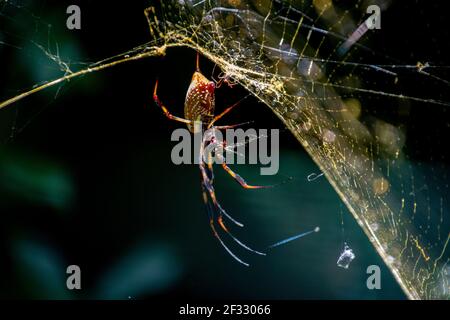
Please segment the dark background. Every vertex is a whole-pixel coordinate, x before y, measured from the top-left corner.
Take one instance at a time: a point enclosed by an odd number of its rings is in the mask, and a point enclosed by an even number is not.
[[[255,127],[282,129],[280,175],[273,177],[260,176],[258,166],[240,166],[235,169],[250,182],[256,184],[271,184],[292,175],[293,181],[277,188],[264,190],[243,190],[217,167],[216,187],[219,199],[226,210],[246,224],[244,229],[234,232],[253,247],[262,248],[285,237],[320,226],[322,231],[279,248],[263,258],[235,250],[252,265],[248,269],[235,262],[211,235],[201,197],[198,167],[194,165],[176,166],[170,161],[171,133],[179,124],[167,120],[153,103],[151,95],[156,78],[160,81],[159,95],[174,114],[181,115],[185,94],[195,67],[195,52],[187,49],[169,49],[166,57],[144,59],[87,76],[28,98],[1,112],[0,210],[2,214],[0,225],[0,298],[144,298],[157,297],[188,298],[341,299],[405,299],[403,293],[341,201],[324,178],[308,183],[306,176],[320,172],[306,153],[268,108],[251,97],[221,123],[255,121]],[[2,66],[1,95],[3,100],[42,81],[57,77],[62,73],[29,40],[48,46],[47,24],[51,24],[50,46],[54,53],[56,40],[62,60],[93,62],[125,51],[149,40],[149,32],[143,12],[149,1],[131,1],[119,4],[103,1],[22,1],[23,8],[2,8],[2,41],[21,47],[0,46]],[[448,64],[448,31],[445,27],[443,10],[438,3],[421,1],[413,4],[393,4],[382,19],[383,36],[372,36],[371,47],[397,58],[404,64],[427,61],[443,65]],[[438,119],[446,119],[446,108],[411,103],[411,140],[417,148],[411,159],[432,160],[431,152],[442,153],[441,137],[444,131],[430,130]],[[405,86],[405,91],[445,100],[444,92],[431,83],[418,83],[416,73]],[[232,89],[225,86],[217,91],[216,103],[218,112],[247,94],[237,86]],[[82,290],[76,292],[65,289],[65,268],[71,264],[80,265],[82,272]],[[79,4],[82,11],[82,30],[72,31],[65,29],[65,10],[69,4]],[[382,267],[382,289],[371,291],[366,288],[366,268],[373,263]],[[348,270],[336,267],[336,261],[346,240],[357,255]],[[205,76],[212,76],[213,64],[202,57],[200,65]],[[394,108],[398,101],[389,99]]]

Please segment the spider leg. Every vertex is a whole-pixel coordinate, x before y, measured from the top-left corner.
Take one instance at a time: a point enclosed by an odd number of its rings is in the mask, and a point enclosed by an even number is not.
[[[222,80],[219,74],[219,80],[217,80],[214,76],[215,70],[217,65],[215,63],[212,70],[212,74],[211,78],[214,82],[216,87],[216,89],[220,88],[222,84]]]
[[[225,211],[221,206],[217,200],[211,178],[213,176],[212,161],[209,161],[207,165],[205,162],[200,161],[200,166],[199,164],[202,180],[202,190],[204,203],[207,208],[211,227],[215,236],[230,255],[239,262],[247,266],[249,266],[235,255],[225,244],[218,233],[215,227],[215,222],[217,222],[223,231],[229,236],[238,244],[245,249],[259,255],[265,255],[265,253],[252,249],[237,238],[228,230],[223,220],[223,215],[239,226],[244,226],[235,220],[229,215]],[[215,211],[209,199],[211,200],[217,210]],[[208,152],[208,159],[211,159],[211,152]],[[200,151],[202,152],[203,147]]]
[[[257,189],[272,188],[283,184],[288,182],[288,181],[292,180],[292,177],[289,177],[285,180],[281,182],[275,184],[269,185],[248,185],[246,181],[238,174],[234,172],[231,168],[229,168],[227,164],[223,161],[222,164],[222,168],[233,178],[244,188],[247,189]]]
[[[217,200],[215,193],[214,188],[211,183],[211,181],[208,177],[204,164],[200,164],[200,168],[202,176],[202,183],[208,192],[211,199],[214,205],[219,211],[222,214],[238,226],[243,227],[242,223],[236,220],[225,211]]]
[[[273,185],[249,185],[240,175],[236,173],[224,162],[222,162],[222,168],[245,189],[254,189],[271,188],[275,186]]]
[[[239,225],[238,222],[228,215],[218,202],[216,198],[215,192],[211,182],[212,181],[208,179],[208,175],[205,168],[204,164],[200,165],[203,179],[202,183],[203,193],[203,198],[206,205],[210,208],[211,205],[208,200],[208,196],[207,191],[209,193],[209,197],[212,201],[215,206],[219,211],[218,218],[217,216],[217,221],[222,229],[237,243],[242,247],[247,250],[260,255],[265,255],[265,253],[260,252],[251,248],[242,242],[231,233],[225,225],[223,219],[224,215],[236,224]],[[213,221],[216,219],[213,217]],[[241,223],[240,226],[244,226]]]
[[[231,88],[233,88],[233,86],[237,83],[231,83],[233,82],[229,81],[227,76],[222,71],[218,76],[219,80],[218,80],[214,77],[214,73],[217,66],[216,64],[215,64],[212,71],[212,75],[211,77],[214,82],[215,82],[216,88],[220,88],[224,82],[225,83]]]
[[[213,182],[214,178],[213,165],[212,158],[212,154],[210,153],[208,153],[208,162],[207,166],[209,171],[209,177],[208,175],[211,185]]]
[[[225,244],[217,232],[214,225],[214,220],[212,219],[210,219],[210,226],[212,230],[214,235],[219,241],[224,248],[235,260],[248,267],[249,265],[249,264],[243,261],[232,252]]]
[[[202,183],[202,185],[203,199],[208,212],[210,226],[213,233],[216,238],[227,252],[237,261],[242,264],[248,267],[250,265],[249,264],[243,261],[226,246],[224,242],[218,233],[215,227],[214,222],[214,211],[212,207],[210,202],[208,200],[208,194],[207,189],[204,183]]]
[[[266,186],[260,185],[249,185],[240,175],[236,173],[227,165],[223,156],[218,155],[221,159],[222,164],[221,164],[223,169],[245,189],[254,189],[271,188],[275,186],[273,185],[264,185]]]
[[[218,75],[219,79],[220,80],[218,80],[213,77],[212,78],[213,80],[216,84],[216,88],[220,88],[224,82],[225,83],[231,88],[232,88],[232,86],[225,78],[225,76],[222,76],[222,73]],[[213,71],[214,73],[214,68]]]
[[[172,115],[159,99],[157,94],[158,80],[157,80],[155,84],[153,95],[153,98],[155,102],[161,109],[166,117],[172,120],[188,124],[192,123],[194,121],[189,120],[179,117]]]
[[[245,122],[237,124],[229,125],[219,126],[215,126],[212,128],[220,130],[233,128],[245,125],[254,122],[252,121],[247,121],[249,122]]]
[[[239,101],[227,108],[221,113],[213,118],[213,119],[209,124],[207,128],[211,128],[215,122],[224,116],[228,113],[234,108],[238,105],[245,99],[250,95],[248,95],[243,98],[239,100]]]
[[[224,224],[222,215],[218,215],[220,216],[216,219],[223,230],[225,232],[237,243],[242,247],[247,250],[260,255],[266,255],[265,253],[255,250],[251,248],[242,242],[232,234]]]

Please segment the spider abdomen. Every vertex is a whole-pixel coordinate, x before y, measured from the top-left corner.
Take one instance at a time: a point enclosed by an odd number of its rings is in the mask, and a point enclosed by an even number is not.
[[[214,116],[215,98],[215,83],[209,80],[197,70],[193,75],[190,85],[188,89],[185,101],[184,110],[185,118],[194,121],[201,121],[203,125],[208,125],[212,120]],[[188,124],[188,129],[193,133],[195,129],[194,124]]]

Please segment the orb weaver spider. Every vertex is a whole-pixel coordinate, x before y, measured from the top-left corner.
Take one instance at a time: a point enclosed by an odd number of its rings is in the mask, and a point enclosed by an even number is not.
[[[210,226],[214,235],[227,252],[236,260],[245,266],[249,266],[249,264],[240,259],[223,241],[216,228],[217,223],[220,226],[221,230],[231,237],[236,243],[245,249],[256,254],[263,255],[267,254],[253,249],[245,244],[232,234],[225,224],[223,218],[224,216],[239,227],[243,227],[243,224],[237,221],[226,212],[218,202],[213,184],[214,175],[213,177],[212,161],[204,161],[204,154],[211,158],[211,152],[205,149],[212,144],[212,150],[225,147],[227,141],[219,142],[214,133],[218,130],[233,128],[244,124],[214,126],[215,122],[223,117],[239,104],[242,100],[225,109],[220,115],[214,115],[215,103],[215,90],[218,86],[215,82],[207,79],[201,72],[199,66],[199,55],[197,52],[197,57],[196,70],[193,74],[191,82],[186,95],[184,106],[184,118],[173,116],[157,96],[158,80],[156,81],[153,94],[153,99],[168,119],[186,124],[190,132],[195,133],[203,129],[207,130],[200,147],[199,162],[203,199],[208,213]],[[241,176],[236,173],[227,165],[225,161],[221,161],[221,167],[245,189],[253,189],[268,188],[273,186],[249,185]]]

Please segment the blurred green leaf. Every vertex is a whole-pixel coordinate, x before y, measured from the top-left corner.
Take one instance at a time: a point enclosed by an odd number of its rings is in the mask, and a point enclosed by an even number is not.
[[[0,188],[18,197],[23,198],[33,203],[49,205],[57,209],[64,209],[71,205],[74,195],[74,188],[71,178],[64,168],[50,161],[40,159],[37,157],[5,150],[1,150],[0,165]]]
[[[151,245],[147,243],[143,243],[132,249],[130,253],[123,257],[113,266],[109,269],[101,279],[99,283],[97,293],[95,297],[101,299],[120,299],[135,298],[143,295],[156,294],[174,284],[182,273],[180,262],[173,249],[167,246],[161,245]]]
[[[20,277],[23,288],[31,298],[38,299],[70,299],[70,292],[66,287],[66,267],[61,257],[51,248],[41,243],[35,241],[22,239],[16,242],[13,248],[13,253],[15,257],[16,267]]]

